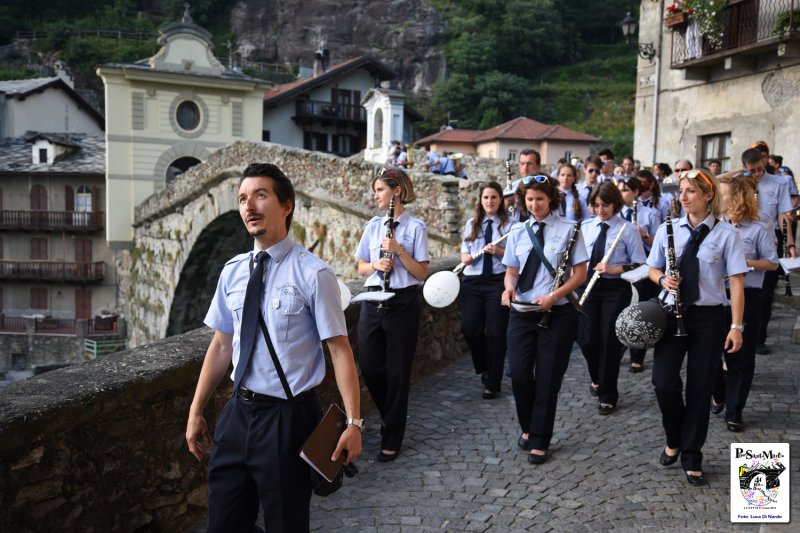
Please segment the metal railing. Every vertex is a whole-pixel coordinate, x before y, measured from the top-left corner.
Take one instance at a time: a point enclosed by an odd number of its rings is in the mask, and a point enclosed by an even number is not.
[[[84,339],[84,358],[89,359],[94,359],[100,356],[109,355],[116,352],[124,350],[127,348],[126,341],[125,339],[114,339],[96,340],[86,338],[88,339]]]
[[[113,30],[78,30],[70,29],[65,32],[68,36],[125,39],[142,40],[156,40],[159,35],[149,32],[137,32]],[[16,30],[16,39],[23,39],[34,40],[44,38],[50,35],[50,32],[38,30]]]
[[[719,45],[715,46],[697,30],[697,22],[690,19],[688,27],[672,32],[672,66],[677,67],[686,62],[705,58],[721,53],[756,44],[763,41],[774,41],[794,35],[800,35],[800,0],[729,0],[717,17],[724,31]]]
[[[97,231],[104,229],[104,212],[51,211],[0,210],[0,229],[9,229],[75,231]]]
[[[0,279],[9,280],[19,280],[61,282],[84,282],[99,281],[104,278],[105,263],[101,262],[87,263],[73,263],[54,261],[28,260],[29,261],[0,260]]]
[[[28,329],[28,324],[32,323],[32,333],[39,335],[77,335],[77,322],[81,319],[44,317],[37,318],[31,317],[9,316],[0,315],[0,333],[26,333]],[[107,336],[109,337],[117,335],[117,321],[115,316],[107,318],[97,318],[87,319],[87,334],[91,337]]]
[[[26,318],[22,317],[8,316],[0,315],[0,332],[13,333],[25,333],[26,329]]]
[[[359,105],[350,105],[338,104],[330,102],[307,100],[298,100],[296,103],[296,116],[300,117],[315,118],[361,122],[366,122],[366,110]]]

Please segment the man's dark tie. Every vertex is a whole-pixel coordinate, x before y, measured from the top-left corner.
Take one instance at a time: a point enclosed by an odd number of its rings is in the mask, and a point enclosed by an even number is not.
[[[262,251],[256,254],[254,267],[247,285],[242,313],[239,345],[240,351],[234,377],[234,391],[238,390],[241,381],[249,365],[260,331],[258,323],[258,315],[261,311],[260,307],[264,285],[263,278],[265,264],[269,256],[266,252]]]
[[[623,216],[624,219],[628,221],[631,221],[632,219],[632,208],[630,208],[626,207],[626,212]]]
[[[590,260],[589,269],[590,274],[594,272],[594,267],[602,261],[605,251],[607,236],[608,224],[604,222],[600,224],[600,232],[593,245],[592,252]]]
[[[708,227],[704,224],[700,224],[692,230],[690,239],[685,248],[680,263],[679,268],[682,281],[680,285],[681,301],[684,306],[689,306],[695,303],[699,298],[699,262],[697,255],[699,247],[708,231]]]
[[[492,271],[493,255],[488,253],[484,253],[483,256],[482,277],[488,277],[492,275]],[[487,219],[486,226],[484,233],[484,244],[487,245],[491,243],[493,235],[492,232],[492,227],[493,219]]]
[[[525,292],[531,289],[540,266],[541,261],[535,249],[531,249],[518,282],[518,288],[520,292]],[[535,237],[543,249],[544,245],[544,222],[534,223],[539,225],[538,232],[535,233]]]

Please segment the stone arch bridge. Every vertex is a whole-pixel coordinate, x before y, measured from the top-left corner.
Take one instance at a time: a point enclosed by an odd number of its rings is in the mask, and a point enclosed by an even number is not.
[[[167,188],[148,198],[136,209],[134,247],[118,258],[120,308],[128,320],[130,345],[134,346],[200,327],[221,270],[227,259],[253,246],[239,218],[236,198],[241,172],[250,162],[270,162],[278,165],[293,181],[298,197],[291,231],[296,241],[307,248],[314,247],[314,252],[330,264],[342,281],[355,280],[357,276],[354,254],[365,223],[376,214],[370,184],[378,166],[372,163],[265,143],[239,141],[213,153],[207,160],[184,173]],[[412,214],[424,220],[428,227],[431,257],[439,257],[457,253],[461,231],[473,208],[477,183],[415,171],[412,175],[417,199],[409,208]]]

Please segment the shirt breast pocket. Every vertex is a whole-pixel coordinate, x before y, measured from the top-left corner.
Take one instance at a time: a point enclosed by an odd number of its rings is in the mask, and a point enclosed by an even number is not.
[[[245,295],[245,291],[242,290],[238,291],[233,291],[227,294],[226,295],[226,306],[233,317],[236,331],[240,330]]]
[[[528,241],[523,240],[516,243],[514,249],[514,254],[517,259],[520,263],[520,268],[522,268],[526,262],[527,258],[531,253],[535,253],[532,247],[532,244]]]
[[[370,257],[371,263],[381,258],[381,250],[380,248],[382,239],[374,244],[370,246]]]
[[[546,243],[545,248],[546,256],[551,263],[553,268],[557,268],[566,249],[566,242],[562,239],[553,239]]]
[[[722,255],[722,251],[720,247],[715,244],[709,244],[706,246],[704,246],[699,249],[697,255],[698,259],[710,265],[717,263],[720,261]]]
[[[304,306],[304,303],[301,297],[278,292],[274,292],[269,302],[269,312],[275,326],[275,341],[279,343],[284,343],[296,341],[302,332],[303,326],[302,314]]]
[[[414,253],[414,248],[413,243],[414,245],[413,235],[404,235],[398,238],[398,242],[403,248],[407,252],[413,257]]]

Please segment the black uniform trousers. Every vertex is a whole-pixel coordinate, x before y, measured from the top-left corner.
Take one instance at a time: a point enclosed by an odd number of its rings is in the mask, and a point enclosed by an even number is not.
[[[504,274],[489,277],[467,276],[462,279],[460,296],[461,330],[469,346],[476,374],[489,373],[485,388],[495,392],[500,391],[505,361],[507,331],[509,316],[509,308],[501,305],[501,296],[504,289]]]
[[[725,306],[691,306],[684,310],[684,325],[688,336],[680,337],[674,336],[677,329],[675,316],[669,316],[665,334],[655,346],[652,381],[662,416],[662,423],[666,433],[666,443],[669,448],[680,448],[682,467],[686,470],[698,471],[702,469],[702,447],[706,438],[709,420],[710,402],[719,364],[719,351],[724,342],[727,331]],[[683,395],[683,384],[679,373],[686,355],[687,363],[685,402]]]
[[[396,295],[386,302],[387,309],[381,310],[374,302],[363,302],[357,329],[358,363],[365,383],[382,417],[382,450],[400,450],[405,432],[412,365],[416,349],[419,326],[420,305],[419,290],[415,287],[394,291]]]
[[[725,385],[726,421],[738,423],[742,423],[742,412],[745,406],[753,380],[755,367],[756,352],[762,308],[762,290],[758,288],[744,288],[745,295],[743,344],[739,351],[731,354],[725,353],[724,355],[727,368],[727,381]]]
[[[214,435],[214,444],[209,469],[208,533],[250,533],[255,530],[259,502],[263,505],[266,532],[298,532],[309,531],[311,486],[309,466],[299,455],[299,450],[322,416],[316,394],[311,391],[290,401],[277,398],[272,401],[247,401],[235,394],[224,408],[218,420]]]
[[[589,340],[583,351],[591,368],[590,375],[597,377],[599,402],[616,406],[619,396],[617,384],[622,353],[622,345],[616,336],[615,325],[617,317],[630,302],[632,291],[630,282],[622,279],[609,279],[599,278],[583,307],[590,320]]]
[[[771,318],[774,297],[779,275],[777,270],[764,272],[762,309],[759,330],[758,345],[762,345],[766,343],[768,332],[768,325]],[[778,257],[783,257],[783,251],[782,232],[777,230],[775,232],[778,244],[777,249]]]
[[[638,301],[643,302],[651,299],[657,296],[659,292],[659,288],[657,284],[653,283],[648,277],[633,284],[636,289],[638,296]],[[643,364],[646,356],[647,349],[637,349],[629,348],[631,363]]]
[[[545,329],[538,326],[544,313],[533,312],[521,313],[511,309],[508,330],[508,353],[512,384],[518,418],[522,433],[528,433],[531,449],[548,450],[552,437],[559,391],[569,363],[570,354],[577,332],[577,311],[570,303],[552,307],[549,322],[549,328]]]

